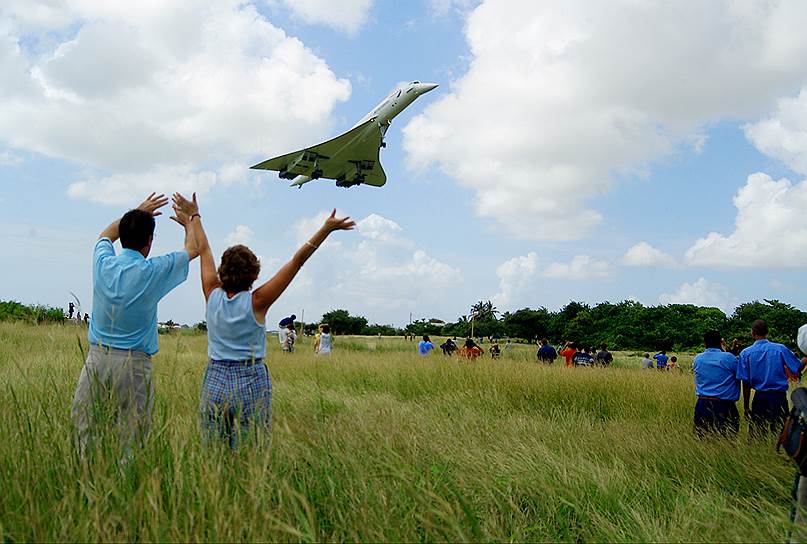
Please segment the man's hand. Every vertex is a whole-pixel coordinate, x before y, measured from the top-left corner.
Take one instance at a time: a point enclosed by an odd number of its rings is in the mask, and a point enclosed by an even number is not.
[[[336,209],[334,208],[330,216],[326,220],[323,226],[326,231],[331,232],[338,230],[352,230],[356,223],[348,217],[342,218],[336,218]]]
[[[179,193],[174,193],[173,198],[172,196],[174,210],[178,210],[189,217],[199,213],[199,209],[195,191],[192,195],[192,201],[187,200],[184,196]]]
[[[159,216],[163,213],[156,210],[164,206],[168,203],[168,198],[164,196],[164,194],[157,195],[153,192],[139,205],[137,209],[151,213],[153,217]]]

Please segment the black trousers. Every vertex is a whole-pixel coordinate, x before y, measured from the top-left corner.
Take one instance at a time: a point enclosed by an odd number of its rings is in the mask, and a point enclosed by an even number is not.
[[[763,434],[767,432],[779,434],[783,430],[784,423],[789,411],[787,399],[787,393],[784,391],[755,391],[752,403],[750,417],[750,429],[753,434]]]
[[[739,432],[740,418],[735,401],[714,399],[707,399],[699,398],[696,403],[694,413],[694,422],[696,434],[702,437],[709,433],[715,433],[727,435],[735,435]]]

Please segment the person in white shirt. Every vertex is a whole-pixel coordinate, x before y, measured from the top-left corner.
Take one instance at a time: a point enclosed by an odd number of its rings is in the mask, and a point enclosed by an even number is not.
[[[330,355],[332,350],[332,338],[330,332],[330,327],[326,324],[319,325],[319,332],[315,344],[315,353],[318,355]]]

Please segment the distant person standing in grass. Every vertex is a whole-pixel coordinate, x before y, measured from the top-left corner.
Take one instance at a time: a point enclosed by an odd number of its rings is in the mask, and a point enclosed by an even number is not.
[[[667,369],[670,370],[675,370],[679,368],[677,362],[677,357],[675,356],[671,356],[667,365]]]
[[[613,361],[613,356],[607,349],[607,345],[602,343],[601,349],[596,355],[595,359],[597,364],[604,367],[609,366]]]
[[[484,350],[475,343],[473,339],[467,338],[463,346],[460,348],[459,353],[462,356],[467,358],[471,360],[475,359],[484,353]]]
[[[573,359],[577,351],[575,343],[568,340],[564,345],[559,354],[565,358],[565,366],[568,368],[573,366]]]
[[[736,435],[739,430],[740,419],[736,404],[740,396],[740,384],[737,378],[738,360],[736,356],[721,349],[722,340],[720,334],[715,330],[704,333],[705,351],[696,356],[693,363],[694,376],[697,399],[694,411],[694,425],[697,434],[702,437],[711,432]]]
[[[421,340],[418,344],[418,353],[422,356],[426,356],[430,354],[435,348],[434,344],[430,340],[429,335],[423,335]]]
[[[801,373],[805,365],[784,345],[768,341],[768,324],[763,320],[755,320],[752,325],[752,336],[755,342],[740,353],[737,378],[742,381],[744,414],[751,424],[751,430],[756,434],[767,431],[777,433],[781,431],[789,410],[787,398],[788,377],[797,378]],[[754,392],[753,405],[749,406],[752,388]]]
[[[159,211],[169,200],[163,196],[152,193],[139,207],[126,213],[101,232],[93,251],[93,315],[88,328],[89,352],[80,376],[73,400],[71,414],[77,433],[77,446],[82,457],[97,434],[97,417],[108,410],[116,422],[118,437],[126,459],[136,442],[145,438],[150,426],[153,403],[153,383],[151,377],[151,357],[158,351],[157,306],[159,301],[187,278],[189,261],[199,255],[187,222],[178,221],[185,227],[185,249],[158,257],[148,258],[153,242],[156,216],[162,215]],[[115,253],[114,242],[120,239],[122,249],[119,255]],[[81,321],[81,312],[76,313],[77,319]]]
[[[330,356],[332,351],[332,337],[330,333],[330,328],[328,324],[320,324],[318,328],[318,333],[315,340],[314,350],[317,355]]]
[[[208,332],[208,363],[202,387],[200,409],[204,439],[224,441],[234,450],[253,425],[259,435],[270,432],[272,385],[268,369],[264,361],[266,346],[265,316],[269,308],[286,289],[303,265],[333,231],[353,229],[355,223],[347,218],[337,218],[335,209],[321,227],[272,278],[253,290],[252,286],[260,273],[260,264],[253,252],[243,245],[237,245],[224,250],[218,270],[202,225],[195,194],[191,202],[178,193],[174,197],[174,208],[179,218],[189,222],[201,256],[201,284],[206,303],[206,317]]]
[[[451,356],[458,348],[458,347],[453,339],[449,338],[444,342],[440,346],[443,354]]]
[[[667,367],[668,358],[664,349],[652,357],[656,361],[657,369],[660,370],[665,370]]]
[[[644,369],[653,369],[654,365],[653,361],[650,357],[650,353],[645,353],[643,358],[641,362],[641,368]]]
[[[547,339],[543,338],[540,342],[540,346],[537,353],[537,357],[540,362],[547,364],[552,364],[556,360],[558,356],[557,352],[554,347],[549,344]]]
[[[293,353],[296,340],[296,331],[292,322],[286,326],[285,334],[281,348],[284,353]]]

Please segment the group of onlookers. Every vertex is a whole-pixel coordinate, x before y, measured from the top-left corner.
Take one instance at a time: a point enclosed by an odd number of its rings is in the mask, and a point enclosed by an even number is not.
[[[641,369],[673,370],[678,369],[677,356],[667,356],[666,351],[662,350],[651,357],[649,353],[645,353],[641,362]]]
[[[200,256],[201,285],[206,305],[208,356],[201,394],[199,411],[204,440],[220,441],[234,448],[250,428],[268,430],[271,424],[272,382],[264,360],[266,349],[266,311],[286,289],[305,262],[334,230],[351,230],[355,223],[348,218],[337,218],[334,210],[322,226],[271,279],[253,289],[261,264],[251,250],[241,244],[227,248],[217,267],[204,230],[195,195],[190,201],[175,193],[172,219],[185,229],[185,249],[150,259],[156,216],[169,199],[152,194],[136,210],[131,210],[101,232],[93,252],[93,318],[89,322],[89,352],[78,381],[71,413],[77,431],[79,451],[84,454],[97,433],[97,403],[111,403],[124,452],[148,431],[154,399],[150,358],[157,352],[157,302],[187,279],[189,262]],[[780,429],[788,412],[787,392],[789,380],[799,378],[806,364],[784,345],[768,341],[768,325],[760,319],[751,326],[754,343],[737,354],[728,349],[717,331],[704,334],[705,351],[695,357],[693,367],[697,397],[694,420],[698,432],[736,433],[741,423],[736,405],[742,388],[743,410],[753,432]],[[565,342],[559,353],[543,338],[537,353],[538,360],[548,364],[563,356],[566,366],[609,366],[614,360],[607,347],[579,349],[573,342]],[[460,346],[451,338],[439,346],[444,354],[476,359],[486,352],[470,337]],[[676,359],[661,351],[652,358],[646,353],[641,366],[663,369],[676,367]],[[321,354],[331,353],[332,341],[328,325],[322,324],[314,348]],[[281,339],[282,350],[291,353],[296,337],[292,319]],[[436,349],[426,334],[417,349],[424,357]],[[502,354],[497,342],[489,350],[494,358]],[[119,239],[123,248],[117,255],[113,245]],[[504,352],[513,347],[508,340]]]
[[[456,354],[467,359],[476,359],[485,353],[485,350],[471,338],[466,338],[462,345],[458,345],[455,337],[449,338],[439,346],[443,354],[449,356]],[[417,347],[419,355],[426,356],[435,351],[435,346],[431,341],[429,335],[423,335]],[[502,349],[495,339],[489,349],[490,357],[497,360],[501,355],[503,350],[508,351],[512,349],[512,343],[508,339]]]
[[[696,356],[693,363],[697,401],[695,406],[694,421],[698,433],[702,435],[710,431],[725,434],[736,434],[740,426],[740,416],[736,406],[742,388],[743,413],[750,426],[751,434],[758,434],[765,431],[777,432],[781,431],[788,413],[787,393],[790,381],[799,379],[807,363],[807,358],[801,360],[786,346],[768,340],[768,324],[763,320],[756,320],[752,325],[753,344],[736,354],[729,349],[717,331],[709,331],[704,334],[705,351]]]
[[[585,367],[600,366],[605,367],[610,365],[613,361],[613,356],[608,350],[606,344],[602,344],[599,351],[593,347],[578,348],[576,343],[571,341],[566,341],[558,352],[545,337],[539,341],[539,348],[536,355],[539,361],[546,364],[552,364],[559,356],[564,358],[566,367],[580,366]]]

